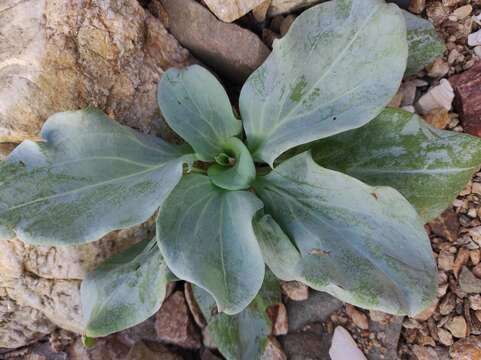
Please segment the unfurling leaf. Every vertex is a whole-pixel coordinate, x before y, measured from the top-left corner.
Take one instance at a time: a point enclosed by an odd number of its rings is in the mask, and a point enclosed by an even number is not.
[[[310,154],[306,152],[288,160],[255,183],[256,192],[264,202],[267,214],[273,215],[262,218],[256,225],[256,232],[267,265],[281,280],[300,280],[315,289],[325,291],[344,301],[361,307],[399,314],[415,314],[427,307],[436,295],[436,269],[429,241],[421,220],[410,204],[394,189],[386,187],[371,187],[349,176],[320,167],[312,159]]]
[[[185,69],[170,68],[162,77],[158,89],[158,100],[161,111],[170,127],[179,135],[190,144],[202,160],[213,160],[215,156],[222,152],[222,145],[226,140],[239,134],[241,130],[241,122],[235,118],[230,102],[224,89],[215,77],[207,70],[197,65],[193,65]]]
[[[274,276],[270,272],[266,272],[265,280],[261,289],[258,294],[254,299],[243,311],[236,315],[232,316],[220,313],[216,313],[216,304],[213,298],[205,291],[198,287],[193,287],[193,292],[196,300],[207,322],[207,330],[210,337],[217,346],[224,357],[229,360],[244,360],[261,359],[266,348],[268,336],[272,334],[272,322],[267,313],[268,307],[282,302],[279,283]]]
[[[81,287],[82,312],[86,323],[86,335],[90,337],[99,337],[108,335],[136,325],[152,316],[160,307],[165,296],[167,283],[174,278],[166,266],[154,240],[145,240],[137,244],[108,260],[92,272],[88,274]]]
[[[405,75],[409,77],[433,62],[438,57],[442,56],[446,48],[443,41],[440,38],[431,22],[420,17],[412,14],[407,11],[402,11],[405,17],[407,30],[407,36],[409,52],[407,66]]]
[[[481,139],[466,134],[436,129],[428,125],[419,116],[403,110],[388,108],[366,126],[317,142],[312,150],[314,160],[322,166],[349,174],[371,185],[379,186],[384,185],[393,187],[403,194],[417,210],[424,220],[428,221],[437,216],[449,206],[478,169],[481,163]]]
[[[154,213],[182,176],[184,162],[189,160],[188,147],[170,145],[157,138],[140,134],[109,119],[99,110],[88,109],[82,111],[58,113],[50,117],[44,125],[41,134],[47,142],[37,143],[26,141],[18,146],[0,166],[0,238],[10,238],[16,233],[21,240],[34,244],[75,244],[96,240],[112,230],[129,227],[144,222]]]
[[[191,282],[205,289],[215,297],[219,310],[229,314],[236,314],[245,308],[254,298],[261,287],[264,276],[264,262],[252,226],[252,218],[258,210],[262,208],[262,203],[253,193],[245,191],[227,191],[215,186],[207,176],[194,174],[184,177],[161,207],[157,221],[157,239],[166,263],[174,274],[181,279]]]
[[[408,53],[404,18],[399,8],[382,0],[338,0],[328,2],[312,7],[301,14],[292,25],[287,35],[274,43],[273,51],[264,64],[253,73],[242,88],[240,99],[240,108],[249,146],[255,160],[266,162],[272,166],[275,159],[285,151],[296,146],[361,126],[379,114],[396,92],[405,70]]]

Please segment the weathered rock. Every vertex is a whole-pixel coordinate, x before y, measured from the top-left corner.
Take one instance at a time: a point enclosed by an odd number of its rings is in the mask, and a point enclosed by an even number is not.
[[[164,342],[173,344],[182,347],[190,349],[199,349],[201,345],[200,335],[190,315],[187,303],[182,292],[180,291],[176,291],[165,300],[161,308],[157,313],[155,317],[156,321],[155,325],[157,334],[160,340]]]
[[[54,112],[77,109],[89,105],[100,107],[112,117],[125,124],[146,131],[159,127],[159,112],[156,100],[156,85],[164,70],[172,66],[184,66],[190,62],[190,56],[166,30],[159,21],[143,9],[136,0],[56,1],[28,1],[5,0],[0,6],[0,135],[17,136],[27,136],[36,135],[45,119]]]
[[[345,311],[346,309],[346,314],[350,317],[353,322],[355,326],[363,330],[368,330],[369,328],[369,322],[367,316],[362,312],[358,310],[353,306],[349,304],[346,304]]]
[[[440,129],[444,129],[450,122],[449,113],[446,109],[442,109],[438,108],[434,109],[429,112],[423,117],[425,121],[434,127]]]
[[[267,340],[267,344],[265,350],[260,359],[261,360],[287,360],[286,354],[284,352],[281,345],[280,344],[276,339],[275,337],[271,336],[269,336]]]
[[[330,360],[330,357],[328,353],[331,342],[331,337],[326,334],[311,332],[303,332],[299,333],[289,333],[288,335],[280,337],[279,339],[289,360],[304,360],[308,359],[317,360]]]
[[[468,70],[458,75],[452,76],[449,80],[453,87],[456,95],[454,104],[461,117],[464,129],[468,133],[477,136],[481,136],[481,62],[475,65]]]
[[[193,0],[160,0],[169,16],[170,32],[201,61],[212,68],[219,74],[233,82],[240,84],[258,67],[262,64],[270,52],[266,45],[253,33],[235,24],[227,24],[216,19],[205,7]]]
[[[437,108],[442,108],[447,110],[451,109],[454,98],[454,91],[449,81],[445,79],[441,79],[439,85],[433,87],[428,90],[418,101],[416,105],[416,109],[422,114],[426,114],[431,111]]]
[[[397,354],[398,344],[402,328],[403,320],[403,316],[390,316],[390,320],[382,322],[370,322],[370,333],[375,333],[382,346],[379,347],[375,346],[371,347],[366,354],[369,360],[397,359]]]
[[[462,291],[469,294],[472,293],[481,293],[481,279],[477,278],[467,267],[463,267],[459,276],[459,285]]]
[[[450,208],[445,211],[438,217],[432,221],[431,221],[429,225],[433,233],[438,236],[442,237],[451,242],[455,241],[457,239],[460,227],[458,217],[454,209]]]
[[[287,308],[289,324],[289,332],[300,330],[307,324],[326,320],[332,313],[342,307],[343,303],[329,294],[323,292],[311,291],[309,298],[305,301],[291,301],[287,303]]]
[[[231,22],[241,17],[262,3],[264,0],[223,0],[204,0],[205,3],[212,12],[221,20],[225,22]]]
[[[432,347],[426,346],[414,345],[413,350],[414,355],[416,356],[417,360],[438,360],[439,358],[436,353],[436,352]]]
[[[282,282],[281,285],[282,292],[291,300],[296,301],[302,301],[307,300],[309,295],[309,291],[308,287],[304,284],[300,282],[296,281],[291,281],[287,282]]]
[[[454,337],[459,338],[463,338],[467,336],[467,325],[466,321],[463,316],[455,316],[450,320],[446,323],[445,327],[449,330]]]
[[[130,350],[127,356],[127,360],[182,360],[181,356],[173,353],[159,343],[139,341]]]
[[[440,300],[436,299],[430,304],[430,306],[420,313],[413,317],[417,320],[421,321],[425,321],[429,319],[434,313],[437,307],[438,301]]]
[[[272,323],[272,335],[276,336],[283,335],[287,334],[288,330],[288,318],[286,308],[283,303],[279,303],[271,306],[267,309],[267,313]]]
[[[272,0],[271,5],[268,11],[268,16],[274,16],[292,12],[301,9],[314,5],[321,2],[325,1],[327,0]]]
[[[356,343],[347,330],[340,326],[335,329],[334,333],[331,346],[329,350],[329,354],[332,360],[342,360],[346,359],[355,360],[366,360],[366,358],[362,352],[359,348]]]
[[[452,359],[461,360],[472,360],[481,359],[481,336],[470,336],[470,337],[456,341],[450,349],[450,355]]]
[[[155,328],[155,321],[153,316],[145,321],[133,327],[124,330],[120,332],[115,335],[118,340],[124,344],[128,346],[133,346],[140,341],[148,341],[153,342],[158,340],[157,334]]]

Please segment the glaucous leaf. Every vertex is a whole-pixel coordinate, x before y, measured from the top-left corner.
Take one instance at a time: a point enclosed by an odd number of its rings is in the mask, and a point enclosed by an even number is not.
[[[99,110],[89,109],[73,112],[58,113],[50,117],[42,128],[41,135],[46,142],[23,141],[0,166],[0,238],[10,238],[16,233],[21,240],[34,244],[75,244],[96,240],[112,230],[129,227],[144,222],[152,215],[182,176],[184,162],[189,160],[192,155],[186,155],[186,148],[170,145],[157,138],[140,134],[111,120]]]
[[[426,66],[430,64],[438,57],[442,56],[446,48],[443,42],[438,35],[432,23],[418,16],[414,15],[407,11],[403,11],[406,20],[408,47],[408,58],[406,71],[405,75],[407,76],[415,74]]]
[[[228,315],[220,313],[216,313],[216,304],[213,298],[204,290],[198,287],[193,287],[194,296],[207,322],[207,330],[210,337],[224,357],[229,360],[244,360],[261,359],[267,344],[267,339],[272,333],[272,322],[267,313],[267,308],[281,302],[281,298],[279,282],[271,272],[267,271],[263,285],[257,296],[254,299],[243,311],[236,315]]]
[[[394,189],[386,187],[371,187],[347,175],[320,167],[313,160],[308,151],[286,161],[255,183],[256,192],[264,202],[266,210],[277,222],[279,226],[270,218],[264,218],[256,226],[256,232],[267,264],[276,275],[283,280],[300,280],[315,289],[325,291],[348,303],[367,308],[398,314],[415,314],[427,307],[436,295],[436,269],[429,240],[420,218],[406,199]]]
[[[313,146],[312,153],[315,161],[325,167],[346,173],[374,186],[386,185],[393,187],[402,193],[417,210],[424,220],[428,221],[442,213],[452,202],[469,181],[481,164],[481,139],[466,134],[436,129],[428,125],[419,116],[403,110],[387,108],[375,119],[365,126],[318,142]]]
[[[134,326],[150,317],[160,308],[165,296],[167,283],[174,278],[164,263],[155,239],[141,242],[106,261],[94,271],[88,274],[81,286],[82,313],[86,322],[86,335],[90,337],[101,337]]]
[[[196,174],[185,176],[161,207],[157,222],[157,239],[163,255],[168,266],[175,275],[181,279],[186,280],[205,289],[214,296],[220,311],[230,314],[235,314],[243,310],[252,300],[260,289],[264,276],[264,262],[252,226],[252,218],[257,211],[262,208],[262,203],[253,193],[245,191],[226,191],[214,185],[207,176]]]
[[[286,36],[274,43],[272,52],[264,64],[250,76],[242,89],[240,97],[240,109],[249,147],[255,160],[272,164],[279,155],[290,148],[361,126],[379,114],[397,91],[406,66],[407,46],[405,22],[400,9],[395,5],[386,3],[382,0],[334,0],[309,8],[295,20]]]
[[[211,165],[208,170],[208,175],[214,184],[224,189],[231,190],[238,190],[247,189],[255,178],[256,174],[255,166],[249,151],[242,141],[239,139],[234,137],[224,142],[223,151],[225,152],[235,160],[235,164],[231,167],[225,166],[218,164]]]
[[[202,160],[211,160],[222,151],[222,145],[224,141],[239,134],[241,130],[241,122],[236,119],[225,90],[215,77],[207,70],[195,64],[184,69],[171,68],[163,74],[158,86],[158,102],[167,123],[174,131],[190,144]]]

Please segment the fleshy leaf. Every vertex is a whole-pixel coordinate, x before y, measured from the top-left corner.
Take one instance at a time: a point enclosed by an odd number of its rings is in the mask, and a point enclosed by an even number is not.
[[[361,126],[379,114],[397,91],[405,70],[408,52],[404,17],[397,5],[387,4],[382,0],[334,0],[309,8],[295,20],[286,36],[274,43],[273,51],[263,65],[250,76],[242,89],[240,97],[240,109],[250,149],[255,160],[266,162],[271,165],[280,154],[293,147]]]
[[[410,204],[396,190],[386,187],[371,187],[347,175],[323,168],[314,162],[310,153],[306,152],[289,159],[255,183],[256,192],[264,202],[267,213],[277,220],[278,225],[271,219],[265,218],[256,227],[256,233],[268,266],[281,280],[300,280],[315,289],[325,291],[349,303],[366,308],[398,314],[415,314],[427,307],[436,295],[436,269],[429,240],[421,220]]]
[[[27,140],[20,144],[0,166],[0,238],[10,238],[16,234],[23,241],[34,244],[75,244],[96,240],[112,230],[129,227],[146,221],[155,211],[181,178],[184,162],[189,160],[184,147],[170,145],[157,138],[140,134],[111,120],[99,110],[89,109],[73,112],[58,113],[50,117],[44,125],[41,134],[46,141],[38,144]]]
[[[256,174],[255,166],[249,151],[239,138],[231,138],[224,143],[223,150],[229,153],[236,161],[233,167],[229,167],[223,166],[219,164],[215,164],[209,167],[208,174],[214,184],[224,189],[231,190],[238,190],[247,189],[255,178]]]
[[[203,314],[207,321],[207,330],[210,337],[224,357],[229,360],[244,360],[261,359],[266,348],[268,336],[272,334],[272,322],[267,313],[267,308],[276,304],[281,303],[281,296],[279,282],[268,270],[262,287],[258,294],[250,304],[243,311],[236,315],[232,316],[220,313],[216,313],[216,304],[213,298],[204,290],[198,287],[193,287],[194,296]]]
[[[260,289],[264,275],[264,262],[252,226],[252,218],[257,211],[262,208],[262,203],[253,193],[245,191],[226,191],[214,185],[207,176],[193,174],[184,177],[161,207],[157,222],[157,238],[162,253],[169,268],[179,278],[193,283],[205,289],[215,297],[220,311],[230,314],[239,313],[250,303]]]
[[[405,75],[408,76],[415,74],[426,66],[430,64],[438,57],[442,56],[446,48],[443,41],[439,37],[432,23],[431,22],[420,17],[412,14],[407,11],[402,11],[405,17],[407,30],[407,36],[409,52],[406,72]]]
[[[100,337],[132,327],[152,316],[160,308],[166,293],[166,287],[169,280],[174,280],[165,264],[154,239],[153,241],[146,240],[139,243],[106,261],[94,271],[88,274],[81,286],[82,311],[86,324],[86,335],[90,337]]]
[[[393,187],[402,193],[414,206],[426,222],[437,216],[451,204],[481,165],[481,139],[465,134],[436,129],[428,125],[419,116],[403,110],[386,108],[379,116],[364,127],[317,142],[312,151],[315,161],[325,167],[346,173],[371,185],[384,185]]]
[[[225,90],[215,77],[207,70],[197,65],[193,65],[184,69],[178,69],[172,68],[165,72],[159,83],[158,92],[158,100],[161,111],[170,127],[186,141],[190,144],[202,160],[211,160],[222,151],[222,143],[226,140],[239,134],[241,130],[241,122],[236,119]]]

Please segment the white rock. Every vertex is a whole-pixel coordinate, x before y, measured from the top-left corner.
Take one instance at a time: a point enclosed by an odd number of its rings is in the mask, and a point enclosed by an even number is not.
[[[414,106],[410,105],[406,106],[401,107],[401,109],[402,109],[409,112],[414,113],[415,113],[415,109]]]
[[[367,360],[366,358],[353,339],[347,330],[340,326],[335,329],[334,333],[331,346],[329,350],[329,354],[332,360]]]
[[[433,87],[425,94],[419,99],[416,105],[416,109],[422,114],[426,114],[432,110],[438,108],[443,108],[447,110],[451,109],[454,98],[454,91],[451,85],[447,79],[442,79],[439,85]]]
[[[481,45],[481,30],[476,31],[478,32],[471,33],[468,37],[468,45],[473,47]]]
[[[231,22],[236,20],[255,8],[261,4],[265,0],[244,0],[240,1],[232,0],[204,0],[208,8],[221,20],[225,22]]]

